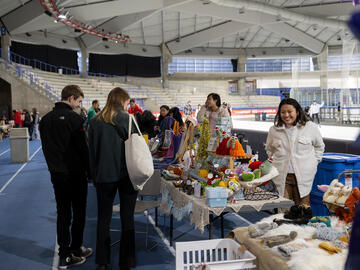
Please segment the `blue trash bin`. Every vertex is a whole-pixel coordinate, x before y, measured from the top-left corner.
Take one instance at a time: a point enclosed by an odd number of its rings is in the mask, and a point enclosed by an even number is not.
[[[313,209],[313,215],[327,215],[330,213],[326,207],[322,202],[322,197],[324,193],[317,189],[317,185],[329,185],[333,179],[336,179],[339,174],[345,170],[351,169],[354,170],[360,170],[360,156],[350,154],[334,153],[324,153],[322,161],[318,166],[310,196],[312,211]],[[359,187],[359,173],[352,173],[353,184],[352,182],[353,187]],[[345,176],[344,174],[340,177],[339,181],[344,184],[345,182]]]

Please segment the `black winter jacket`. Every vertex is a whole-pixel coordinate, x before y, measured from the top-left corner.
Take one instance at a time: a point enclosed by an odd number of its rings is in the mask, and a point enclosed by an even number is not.
[[[71,107],[67,104],[62,102],[57,102],[52,111],[45,115],[41,120],[39,126],[43,152],[50,172],[54,172],[67,174],[74,173],[86,173],[89,179],[90,178],[88,146],[85,131],[83,127],[83,120],[80,115],[73,111]]]
[[[94,183],[112,183],[122,181],[124,181],[124,185],[131,189],[129,186],[130,181],[128,181],[129,177],[126,165],[125,154],[125,142],[128,138],[129,114],[121,110],[120,109],[114,120],[116,127],[103,121],[99,116],[95,117],[90,120],[89,135],[90,165]],[[132,133],[138,132],[134,123],[132,125]]]

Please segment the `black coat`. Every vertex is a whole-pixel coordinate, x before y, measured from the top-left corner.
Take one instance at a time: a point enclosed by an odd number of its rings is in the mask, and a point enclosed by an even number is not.
[[[43,152],[50,172],[54,172],[67,174],[81,172],[86,172],[88,177],[90,178],[88,146],[85,131],[83,127],[83,120],[68,104],[58,101],[52,111],[45,115],[40,122],[39,126]]]
[[[129,178],[125,158],[125,142],[128,138],[129,114],[120,110],[114,120],[116,127],[103,121],[99,116],[95,117],[90,120],[89,135],[90,165],[94,183],[112,183],[121,181]],[[133,122],[132,129],[132,133],[136,133],[136,128]],[[129,181],[124,181],[124,185],[128,185]]]

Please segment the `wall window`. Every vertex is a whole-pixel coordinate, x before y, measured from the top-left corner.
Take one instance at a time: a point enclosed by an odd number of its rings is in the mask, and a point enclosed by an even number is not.
[[[169,73],[171,74],[175,72],[233,72],[233,67],[230,59],[217,59],[189,58],[177,57],[173,57],[172,63],[169,63]]]
[[[295,66],[298,62],[298,71],[311,71],[311,57],[304,57],[302,58],[289,58],[267,59],[248,59],[246,65],[246,72],[290,72],[297,66]]]
[[[350,68],[351,70],[360,69],[360,56],[358,55],[353,55],[352,57],[350,56],[334,56],[328,57],[328,70],[339,70],[346,69]]]

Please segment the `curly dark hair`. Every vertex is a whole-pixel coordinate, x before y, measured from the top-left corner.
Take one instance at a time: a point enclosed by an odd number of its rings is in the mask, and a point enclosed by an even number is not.
[[[309,120],[306,116],[302,108],[298,102],[294,99],[290,98],[285,98],[280,102],[277,113],[274,120],[274,124],[276,127],[280,127],[284,125],[284,122],[282,121],[280,113],[281,113],[281,107],[284,105],[292,105],[296,110],[297,115],[296,119],[294,123],[294,126],[298,124],[304,126]]]

